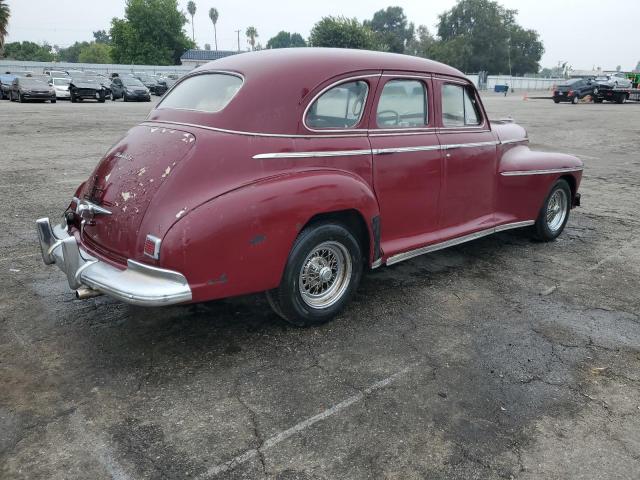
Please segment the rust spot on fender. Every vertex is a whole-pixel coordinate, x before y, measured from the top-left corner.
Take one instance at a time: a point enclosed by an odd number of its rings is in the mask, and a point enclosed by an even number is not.
[[[228,278],[225,272],[219,278],[215,279],[208,280],[207,283],[209,285],[224,284],[228,282]]]
[[[251,239],[249,243],[254,246],[258,245],[262,243],[266,240],[266,236],[262,234],[259,234],[257,235]]]

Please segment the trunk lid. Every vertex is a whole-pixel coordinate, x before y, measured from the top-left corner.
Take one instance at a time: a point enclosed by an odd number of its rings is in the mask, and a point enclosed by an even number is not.
[[[146,211],[157,192],[191,152],[196,140],[192,133],[177,129],[141,125],[133,128],[104,156],[86,183],[82,193],[82,197],[111,211],[111,215],[97,214],[93,221],[87,222],[82,230],[82,240],[90,247],[119,263],[125,263],[127,258],[139,257],[138,247],[140,227]]]

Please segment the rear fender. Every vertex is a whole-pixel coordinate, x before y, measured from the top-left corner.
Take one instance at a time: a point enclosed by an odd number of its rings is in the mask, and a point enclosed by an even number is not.
[[[289,253],[298,234],[311,218],[320,214],[354,209],[362,216],[368,227],[371,260],[374,247],[372,221],[379,213],[377,201],[370,187],[361,179],[345,172],[321,170],[274,177],[232,191],[213,199],[190,212],[171,227],[162,241],[160,262],[162,267],[184,273],[191,287],[194,301],[203,301],[268,290],[277,287],[280,283]]]

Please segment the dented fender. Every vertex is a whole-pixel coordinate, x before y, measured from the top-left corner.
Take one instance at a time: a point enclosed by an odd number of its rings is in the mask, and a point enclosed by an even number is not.
[[[314,170],[264,179],[221,195],[187,213],[170,228],[162,242],[160,262],[163,268],[172,269],[185,275],[192,289],[194,301],[220,298],[272,289],[279,285],[291,249],[298,234],[313,217],[320,214],[348,210],[356,210],[366,223],[370,237],[370,260],[374,248],[372,220],[379,215],[377,200],[369,185],[359,177],[346,172],[333,170]]]

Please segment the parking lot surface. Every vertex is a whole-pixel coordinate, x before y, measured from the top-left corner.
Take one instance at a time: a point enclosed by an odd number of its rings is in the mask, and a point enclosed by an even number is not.
[[[581,208],[573,211],[566,231],[555,243],[533,243],[524,232],[503,233],[366,274],[355,300],[338,319],[320,328],[296,329],[278,319],[260,295],[190,306],[150,309],[129,306],[104,297],[76,301],[59,269],[42,265],[33,220],[43,216],[59,219],[77,185],[89,175],[99,158],[129,127],[144,119],[153,103],[0,104],[0,271],[0,479],[160,479],[199,478],[356,479],[640,479],[640,155],[640,104],[571,105],[487,94],[484,102],[492,119],[511,115],[529,131],[532,148],[573,153],[585,160]]]

